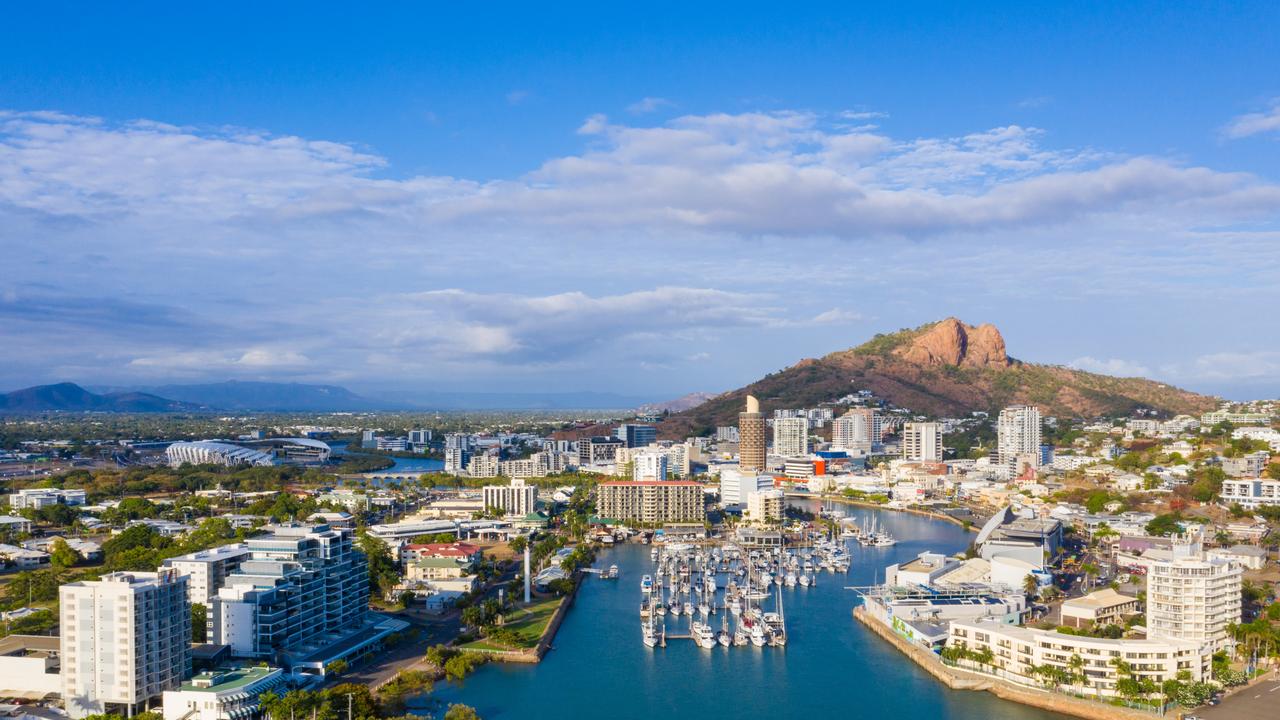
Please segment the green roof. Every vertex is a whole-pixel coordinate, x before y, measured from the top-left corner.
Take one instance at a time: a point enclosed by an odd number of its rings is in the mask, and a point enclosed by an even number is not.
[[[425,557],[417,560],[416,565],[423,567],[450,568],[461,567],[463,564],[452,558],[446,558]]]
[[[276,668],[257,666],[244,666],[226,670],[214,671],[206,671],[193,676],[190,681],[181,686],[181,691],[188,691],[218,693],[239,689],[261,680],[270,675]],[[214,684],[207,686],[197,686],[196,681],[213,680]]]

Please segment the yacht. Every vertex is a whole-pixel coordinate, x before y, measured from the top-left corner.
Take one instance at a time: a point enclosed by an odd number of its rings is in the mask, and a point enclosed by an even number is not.
[[[704,623],[698,623],[693,632],[695,640],[699,646],[705,649],[710,649],[715,647],[717,643],[715,634],[709,625]]]
[[[804,574],[799,576],[798,581],[801,586],[805,587],[809,587],[812,582],[808,574]]]
[[[642,637],[645,646],[652,648],[657,646],[658,642],[658,636],[652,623],[646,622],[642,624]]]
[[[750,632],[750,639],[752,644],[758,647],[764,647],[767,643],[767,639],[765,633],[764,626],[761,622],[757,622],[752,625]]]
[[[617,564],[613,564],[608,568],[607,579],[617,579],[619,576],[619,570]]]
[[[649,575],[643,575],[641,582],[641,587],[642,591],[647,593],[651,591],[653,587],[653,578]]]

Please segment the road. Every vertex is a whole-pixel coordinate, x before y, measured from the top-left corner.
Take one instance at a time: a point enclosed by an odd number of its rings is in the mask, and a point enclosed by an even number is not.
[[[1225,698],[1219,705],[1195,710],[1190,713],[1206,720],[1275,720],[1280,714],[1276,707],[1280,704],[1280,679],[1275,679],[1273,672],[1273,679],[1258,684],[1235,693]]]

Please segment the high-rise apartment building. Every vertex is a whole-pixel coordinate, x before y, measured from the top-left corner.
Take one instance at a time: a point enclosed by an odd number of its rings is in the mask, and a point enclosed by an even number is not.
[[[908,422],[904,424],[902,435],[902,458],[907,461],[920,462],[941,462],[943,458],[942,430],[940,424],[935,422]]]
[[[231,544],[176,557],[165,560],[164,565],[175,570],[180,574],[188,578],[188,599],[193,604],[201,604],[207,606],[222,585],[226,577],[240,565],[250,555],[248,547],[243,544]]]
[[[619,481],[601,483],[596,487],[597,514],[602,517],[619,520],[650,523],[679,522],[703,522],[706,516],[703,488],[701,484],[689,481]]]
[[[656,427],[648,425],[631,423],[625,423],[619,425],[614,434],[627,448],[645,447],[657,441]]]
[[[869,452],[882,441],[882,419],[874,408],[854,408],[832,422],[832,448],[859,451],[865,453]]]
[[[320,644],[364,627],[369,598],[367,557],[353,546],[353,531],[324,525],[289,524],[269,527],[270,534],[245,540],[250,554],[225,580],[212,602],[210,611],[213,618],[211,642],[229,645],[234,656],[277,659],[296,648]]]
[[[606,464],[616,462],[617,449],[625,447],[625,443],[616,437],[608,436],[585,438],[578,441],[578,466],[589,466],[595,464]]]
[[[809,422],[807,417],[799,416],[791,417],[774,418],[773,424],[774,454],[786,457],[800,457],[808,454],[809,450],[808,436],[809,432]]]
[[[177,689],[191,671],[191,616],[188,598],[188,578],[170,568],[154,572],[116,572],[102,576],[99,580],[70,583],[60,587],[60,648],[62,668],[62,697],[71,718],[82,718],[92,714],[115,713],[130,717],[146,709],[151,701],[160,698],[165,691]]]
[[[651,480],[656,481],[662,481],[667,479],[669,458],[662,448],[651,448],[635,454],[632,459],[632,479],[639,481]]]
[[[527,485],[523,479],[514,478],[508,486],[483,486],[483,500],[486,511],[492,509],[500,511],[507,515],[527,515],[535,511],[536,507],[537,490],[535,486]]]
[[[470,460],[471,456],[470,451],[456,447],[450,447],[445,449],[444,454],[444,471],[455,475],[464,472]]]
[[[747,395],[745,411],[739,414],[739,467],[746,472],[763,472],[766,467],[766,458],[765,419],[760,411],[758,400],[753,396]]]
[[[1209,557],[1204,553],[1200,536],[1196,534],[1176,539],[1167,559],[1157,559],[1149,563],[1147,573],[1146,622],[1148,638],[1185,640],[1211,646],[1213,652],[1229,649],[1233,641],[1227,627],[1241,621],[1242,600],[1241,595],[1243,567],[1221,557]]]
[[[1000,464],[1010,466],[1018,462],[1020,456],[1026,457],[1038,466],[1042,432],[1042,422],[1039,409],[1034,406],[1019,405],[1005,408],[999,414],[997,421],[997,451]]]
[[[716,429],[715,438],[716,442],[733,442],[735,443],[739,441],[740,435],[738,428],[734,426],[718,426]]]

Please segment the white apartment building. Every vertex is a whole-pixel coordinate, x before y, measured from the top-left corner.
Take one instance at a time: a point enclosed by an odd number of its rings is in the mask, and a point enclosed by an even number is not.
[[[178,574],[188,578],[187,592],[190,603],[208,606],[227,576],[238,567],[250,554],[247,546],[243,544],[231,544],[168,559],[164,563],[165,567],[173,568]]]
[[[1266,451],[1258,451],[1235,458],[1223,458],[1221,464],[1223,470],[1228,476],[1249,478],[1258,477],[1262,474],[1270,459],[1270,454]]]
[[[1201,426],[1207,428],[1223,422],[1229,422],[1235,425],[1267,425],[1270,421],[1270,416],[1265,413],[1233,412],[1226,410],[1220,410],[1203,414],[1200,420]]]
[[[809,451],[808,435],[809,431],[809,421],[806,416],[775,418],[773,422],[773,448],[774,454],[786,457],[798,457],[807,455]]]
[[[637,453],[632,458],[632,479],[638,481],[655,480],[659,481],[666,480],[668,475],[668,456],[656,448],[655,450]]]
[[[497,509],[508,515],[514,515],[523,516],[534,512],[536,506],[537,488],[531,485],[526,485],[522,479],[513,479],[509,485],[503,486],[483,486],[483,502],[486,509]]]
[[[456,475],[464,472],[470,460],[471,456],[469,450],[456,447],[447,447],[444,452],[444,471]]]
[[[60,587],[60,648],[62,663],[62,696],[70,718],[113,712],[129,716],[145,710],[153,699],[159,698],[166,691],[178,688],[191,669],[191,618],[187,594],[187,578],[169,568],[154,572],[116,572],[102,576],[99,580],[73,583]]]
[[[832,421],[832,447],[836,449],[854,450],[866,453],[871,451],[875,445],[881,442],[883,430],[883,418],[872,408],[855,408]]]
[[[472,457],[467,465],[467,474],[472,477],[496,477],[499,473],[499,460],[497,455],[483,454],[479,454]]]
[[[739,509],[745,507],[750,495],[765,490],[773,489],[774,480],[772,476],[747,472],[731,467],[722,468],[719,476],[720,486],[720,502],[723,507]]]
[[[779,523],[783,520],[785,501],[783,492],[777,488],[753,493],[748,496],[746,516],[751,522],[760,524]]]
[[[1265,505],[1269,506],[1280,505],[1280,480],[1254,478],[1252,479],[1225,479],[1222,484],[1220,498],[1223,504],[1229,505],[1236,503],[1247,509],[1252,509]]]
[[[735,426],[718,426],[716,429],[715,438],[716,442],[738,442],[740,436],[739,429]]]
[[[943,454],[942,431],[940,424],[935,422],[908,422],[903,425],[902,438],[902,458],[907,461],[918,462],[943,462]]]
[[[1001,671],[1000,676],[1012,682],[1042,689],[1042,678],[1032,672],[1034,667],[1048,665],[1072,671],[1072,658],[1079,657],[1083,662],[1082,671],[1086,679],[1080,686],[1084,694],[1117,697],[1116,685],[1120,678],[1119,670],[1111,661],[1118,660],[1128,665],[1136,678],[1150,679],[1158,688],[1164,681],[1177,679],[1180,672],[1189,672],[1192,681],[1202,681],[1211,675],[1212,652],[1203,644],[1175,639],[1109,639],[1070,635],[987,620],[952,620],[947,639],[947,647],[964,646],[971,650],[990,649],[995,667]],[[990,672],[985,666],[973,666],[980,672]]]
[[[1040,411],[1036,406],[1009,406],[1000,412],[997,421],[997,449],[1000,464],[1013,467],[1021,457],[1029,457],[1038,468],[1042,435],[1042,421]]]
[[[1186,536],[1175,542],[1169,560],[1155,559],[1148,564],[1146,594],[1147,632],[1148,638],[1183,640],[1210,647],[1210,653],[1228,649],[1232,644],[1227,626],[1241,621],[1241,591],[1243,567],[1222,558],[1207,557],[1203,550],[1199,536]]]

